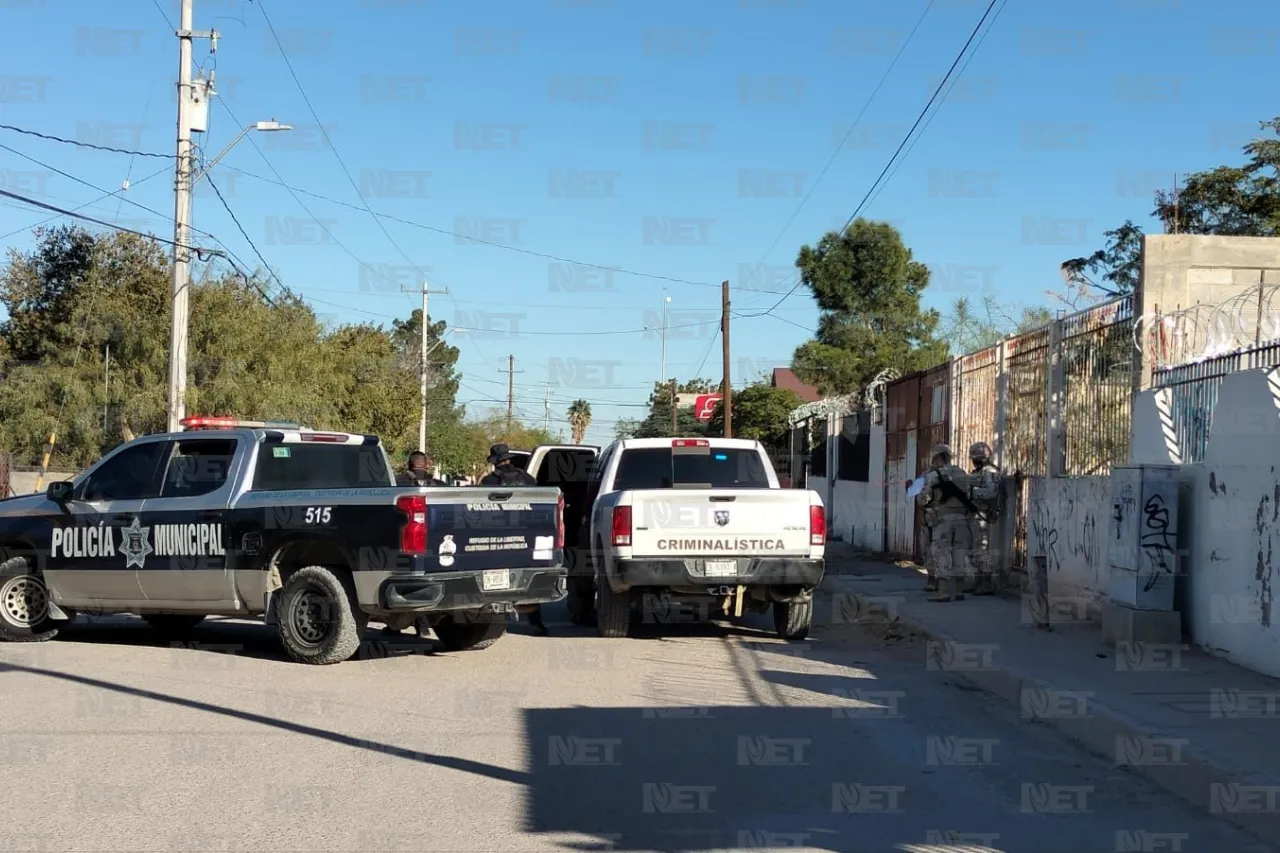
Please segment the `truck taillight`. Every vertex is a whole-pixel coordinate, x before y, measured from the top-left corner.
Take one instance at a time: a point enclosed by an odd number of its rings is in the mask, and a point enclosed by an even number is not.
[[[558,497],[557,518],[557,532],[556,547],[562,550],[565,546],[565,498],[563,492]]]
[[[811,545],[816,546],[825,544],[826,534],[826,523],[825,508],[820,505],[810,505],[810,523]]]
[[[424,495],[402,495],[396,499],[396,507],[407,515],[407,521],[401,530],[400,543],[400,551],[410,554],[424,554],[427,549],[427,501]]]
[[[300,433],[299,440],[305,442],[336,443],[347,443],[348,437],[343,434],[315,433]]]
[[[675,439],[672,443],[672,447],[710,447],[710,442],[705,439]]]
[[[632,543],[632,510],[630,506],[621,506],[613,508],[611,538],[613,547],[630,547]]]

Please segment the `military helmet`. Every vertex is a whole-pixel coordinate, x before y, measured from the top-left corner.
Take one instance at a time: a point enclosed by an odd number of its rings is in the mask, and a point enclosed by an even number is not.
[[[950,446],[946,444],[939,444],[934,446],[932,453],[932,457],[944,456],[948,459],[952,459],[952,452]]]
[[[992,455],[992,448],[985,442],[980,441],[972,444],[969,450],[969,455],[971,460],[985,459],[990,459]]]

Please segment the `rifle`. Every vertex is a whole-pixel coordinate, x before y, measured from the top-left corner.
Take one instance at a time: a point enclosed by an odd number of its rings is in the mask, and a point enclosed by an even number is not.
[[[939,470],[940,489],[944,495],[958,500],[964,505],[967,510],[973,513],[984,522],[988,521],[986,514],[976,506],[964,492]]]

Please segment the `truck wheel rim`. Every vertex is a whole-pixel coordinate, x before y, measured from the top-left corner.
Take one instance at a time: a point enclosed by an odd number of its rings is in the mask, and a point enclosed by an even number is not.
[[[49,604],[47,592],[43,584],[38,578],[28,575],[23,575],[9,579],[0,589],[0,604],[5,620],[14,625],[28,627],[38,624],[48,616]]]
[[[299,595],[292,609],[291,622],[299,638],[309,645],[318,645],[327,637],[330,627],[325,616],[327,597],[315,591],[308,590]]]

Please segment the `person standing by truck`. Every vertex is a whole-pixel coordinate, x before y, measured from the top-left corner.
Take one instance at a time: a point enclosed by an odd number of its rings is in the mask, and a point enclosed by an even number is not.
[[[479,481],[479,486],[537,486],[537,480],[525,471],[512,465],[514,457],[507,444],[499,443],[491,446],[488,462],[493,466],[493,470]],[[547,636],[549,632],[542,619],[541,606],[539,605],[528,613],[528,620],[536,636]]]

